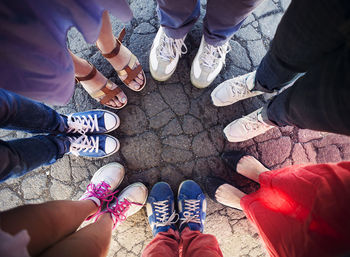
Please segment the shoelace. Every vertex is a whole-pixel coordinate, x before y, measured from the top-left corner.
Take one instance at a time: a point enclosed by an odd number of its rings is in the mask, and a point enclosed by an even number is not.
[[[181,57],[182,54],[186,54],[188,50],[186,45],[185,44],[183,39],[177,39],[169,38],[164,32],[164,35],[161,40],[162,40],[161,43],[159,51],[159,57],[165,60],[165,61],[169,61],[176,58],[177,54]]]
[[[108,198],[112,196],[118,192],[109,192],[109,190],[111,186],[104,181],[100,182],[102,183],[96,184],[90,183],[87,187],[86,191],[84,194],[85,198],[84,196],[83,200],[92,197],[94,197],[100,200],[100,205],[97,212],[93,215],[87,218],[87,220],[93,218],[99,214],[101,209],[102,203],[102,201],[106,201],[109,202]]]
[[[244,127],[246,131],[246,132],[253,131],[257,130],[262,127],[269,127],[269,125],[263,122],[259,117],[259,112],[256,117],[244,116],[241,118],[244,123]]]
[[[170,213],[169,208],[168,200],[166,200],[162,201],[154,202],[155,214],[155,218],[156,220],[155,225],[156,227],[167,226],[177,223],[179,216],[178,214],[174,212],[169,216]]]
[[[109,212],[111,215],[114,224],[113,229],[117,226],[118,222],[123,222],[127,218],[125,214],[129,209],[132,204],[141,206],[143,204],[133,202],[129,202],[125,197],[124,201],[119,201],[117,197],[113,196],[108,202],[107,205],[106,210],[98,215],[98,217],[104,213]],[[115,198],[115,204],[113,201],[112,205],[114,206],[110,207],[109,206],[110,202],[114,200]]]
[[[234,81],[231,85],[230,83],[232,94],[233,92],[233,96],[242,97],[243,97],[249,93],[251,91],[248,88],[247,83],[247,79],[249,78],[246,78],[242,81]]]
[[[83,135],[78,138],[72,137],[70,138],[71,144],[70,148],[70,152],[75,155],[78,156],[80,151],[87,152],[87,151],[91,152],[95,151],[97,153],[99,149],[99,138],[97,135],[96,140],[93,136],[89,137],[85,135]]]
[[[94,116],[89,115],[85,116],[75,116],[69,115],[67,119],[67,123],[69,127],[67,132],[77,133],[84,134],[88,132],[92,132],[99,131],[98,120],[96,113]]]
[[[180,225],[180,228],[183,224],[191,222],[200,224],[201,223],[200,216],[200,200],[195,200],[191,199],[189,200],[184,200],[184,210],[183,215],[184,217],[180,219],[182,221]]]
[[[206,44],[206,45],[202,54],[200,58],[201,64],[211,69],[215,68],[215,67],[220,59],[221,60],[231,49],[231,47],[228,43],[224,44],[224,45],[216,47],[212,45]]]

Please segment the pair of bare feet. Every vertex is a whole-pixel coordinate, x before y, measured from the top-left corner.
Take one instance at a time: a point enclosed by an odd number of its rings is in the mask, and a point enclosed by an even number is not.
[[[258,183],[259,183],[259,175],[264,172],[269,171],[266,167],[252,156],[246,155],[239,160],[237,164],[236,171],[240,174]],[[246,194],[238,189],[227,183],[224,183],[217,188],[215,194],[215,199],[222,204],[231,207],[241,210],[240,201],[243,196]]]

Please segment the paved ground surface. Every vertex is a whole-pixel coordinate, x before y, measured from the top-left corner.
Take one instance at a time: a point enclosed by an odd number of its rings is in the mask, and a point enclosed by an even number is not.
[[[3,210],[24,204],[60,199],[78,199],[96,170],[103,165],[112,161],[117,161],[125,165],[127,173],[122,186],[138,181],[144,182],[150,189],[155,182],[162,180],[168,182],[175,191],[182,180],[193,179],[202,185],[207,175],[217,175],[227,178],[235,185],[247,192],[257,189],[257,185],[227,169],[219,158],[222,152],[234,149],[241,149],[255,156],[272,169],[294,164],[305,163],[335,162],[350,159],[350,141],[348,137],[297,129],[292,127],[276,128],[252,140],[236,144],[225,141],[222,130],[227,123],[254,110],[265,103],[264,97],[255,98],[223,108],[216,108],[211,104],[209,96],[214,86],[226,79],[254,70],[265,53],[279,21],[288,5],[289,0],[266,0],[247,19],[242,28],[230,42],[232,50],[228,55],[227,65],[209,89],[197,90],[190,83],[190,66],[200,42],[202,21],[204,9],[200,20],[193,29],[186,40],[189,52],[179,63],[177,71],[167,83],[157,83],[149,76],[148,61],[149,50],[158,27],[154,2],[145,0],[132,0],[131,5],[134,11],[135,18],[127,27],[126,45],[138,56],[146,71],[148,84],[144,91],[138,94],[124,89],[129,98],[129,105],[119,112],[122,126],[113,135],[120,139],[121,147],[119,153],[109,158],[98,161],[67,156],[50,167],[41,168],[18,179],[10,180],[0,185],[0,209]],[[204,232],[213,234],[217,237],[225,257],[240,256],[267,256],[255,229],[247,220],[242,212],[209,201],[207,221]],[[142,250],[152,238],[147,222],[145,209],[130,218],[114,232],[109,256],[140,256]],[[69,45],[72,50],[92,62],[105,75],[118,83],[116,74],[106,60],[99,54],[94,46],[87,45],[74,29],[69,36]],[[68,106],[55,108],[60,112],[67,113],[101,107],[78,85],[74,96]],[[0,131],[3,138],[17,138],[30,136],[22,133]],[[113,27],[116,33],[120,30],[122,25],[113,19]]]

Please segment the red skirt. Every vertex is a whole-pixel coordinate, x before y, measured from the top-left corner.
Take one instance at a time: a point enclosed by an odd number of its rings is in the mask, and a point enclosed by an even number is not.
[[[248,219],[255,224],[271,256],[287,257],[340,256],[350,253],[350,162],[342,162],[337,164],[325,164],[302,166],[291,166],[277,170],[266,172],[260,175],[259,179],[261,187],[258,191],[242,198],[241,205]]]

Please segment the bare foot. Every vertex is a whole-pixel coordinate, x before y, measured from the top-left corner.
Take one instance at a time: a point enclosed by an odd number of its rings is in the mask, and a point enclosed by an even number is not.
[[[121,43],[119,53],[115,56],[110,58],[106,58],[117,72],[124,69],[129,63],[131,56],[131,51],[123,45]],[[130,82],[128,86],[135,90],[139,90],[140,88],[143,84],[144,79],[142,70],[134,80]],[[112,51],[116,46],[117,42],[115,40],[114,46],[115,47],[109,50],[109,51],[104,48],[100,48],[99,42],[97,42],[98,47],[104,51],[103,53],[108,53]],[[140,64],[137,60],[133,67],[130,69],[134,69]],[[127,75],[124,75],[119,77],[121,78],[119,79],[123,80],[127,78]]]
[[[92,79],[86,81],[82,81],[80,82],[86,91],[91,95],[98,91],[105,86],[108,80],[107,78],[102,75],[98,70],[96,74]],[[127,99],[126,95],[122,92],[121,92],[108,102],[106,104],[113,107],[120,107],[124,105],[127,101]],[[113,83],[112,82],[112,87],[108,89],[112,90],[116,88],[118,86]],[[99,101],[105,96],[100,96],[102,97],[94,98]],[[85,76],[89,73],[85,74],[75,74],[78,76]],[[91,68],[92,69],[91,65],[89,64]]]
[[[252,156],[246,155],[241,158],[237,164],[237,172],[242,175],[253,180],[257,182],[259,182],[259,175],[264,172],[269,171],[267,168]]]
[[[240,201],[242,197],[246,195],[246,194],[234,187],[228,184],[223,184],[217,188],[215,195],[216,200],[222,204],[227,206],[241,210],[243,209],[240,205]]]

